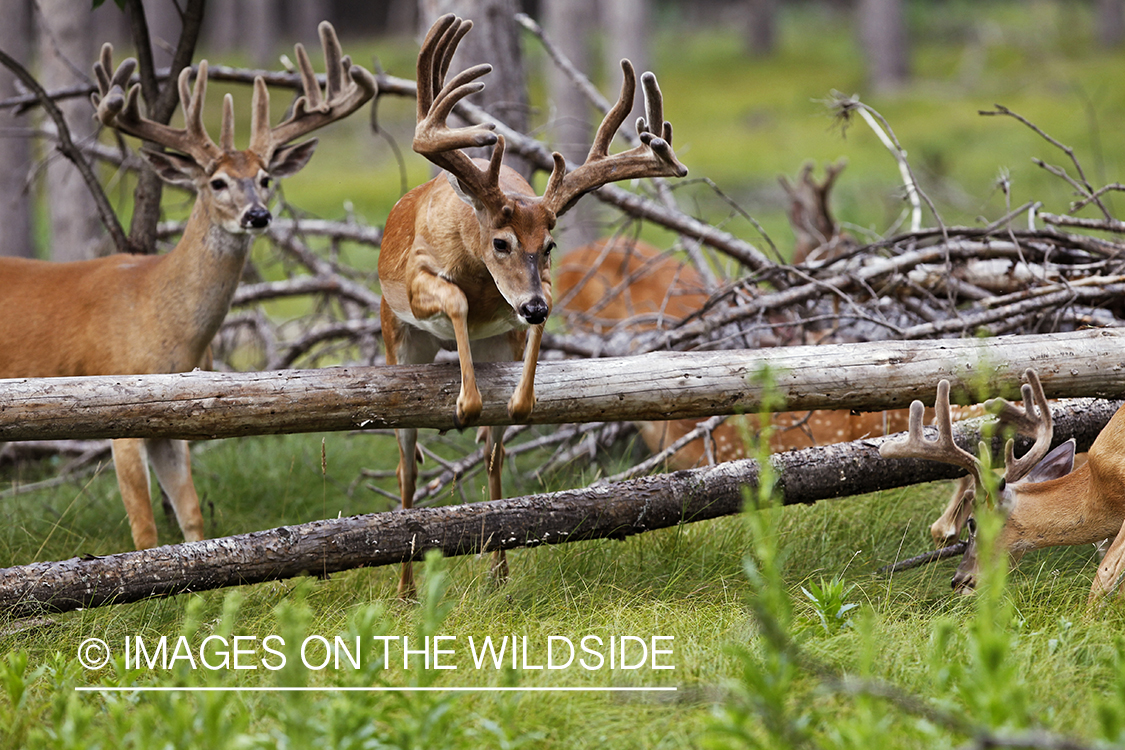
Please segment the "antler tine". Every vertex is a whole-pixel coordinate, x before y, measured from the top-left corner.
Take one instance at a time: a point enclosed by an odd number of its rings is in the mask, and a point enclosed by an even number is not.
[[[138,62],[133,58],[126,58],[114,72],[112,55],[113,49],[111,44],[105,42],[101,49],[99,60],[94,63],[93,69],[99,90],[91,95],[91,100],[96,110],[95,116],[104,126],[115,127],[114,119],[125,108],[127,87]]]
[[[223,99],[223,104],[222,121],[220,135],[220,147],[225,151],[230,151],[234,150],[234,121],[233,98],[228,92]]]
[[[565,213],[582,195],[607,183],[642,177],[674,176],[681,177],[687,174],[688,169],[678,161],[671,147],[672,126],[663,120],[662,97],[654,75],[647,71],[642,77],[642,87],[645,92],[647,118],[639,118],[637,124],[641,145],[628,151],[612,156],[608,154],[610,144],[631,108],[636,88],[634,66],[627,60],[622,60],[623,80],[621,93],[617,102],[606,115],[599,127],[585,164],[565,174],[565,162],[555,158],[555,167],[542,200],[557,216]]]
[[[636,79],[635,69],[630,61],[622,58],[621,64],[623,75],[622,85],[618,100],[605,116],[596,133],[594,141],[587,157],[587,162],[607,157],[612,140],[627,117],[635,97]]]
[[[1005,482],[1014,482],[1024,477],[1049,451],[1053,435],[1053,417],[1036,371],[1030,367],[1024,374],[1028,382],[1021,386],[1023,405],[1022,409],[1001,398],[988,400],[985,405],[988,410],[995,411],[1001,424],[1014,426],[1019,433],[1034,436],[1034,444],[1019,460],[1014,457],[1014,440],[1009,439],[1005,446]]]
[[[202,120],[207,86],[208,63],[201,59],[194,86],[189,90],[189,82],[191,75],[191,69],[186,67],[181,71],[178,81],[182,106],[185,119],[185,130],[188,141],[201,154],[205,154],[209,158],[214,158],[219,154],[220,150],[207,133]],[[187,151],[191,155],[196,156],[195,152]]]
[[[943,379],[938,384],[935,406],[935,420],[938,431],[938,438],[928,440],[924,435],[923,425],[924,405],[918,400],[911,403],[907,438],[883,443],[880,447],[880,455],[889,458],[917,458],[931,460],[958,466],[965,469],[973,476],[975,483],[979,486],[985,465],[973,454],[957,446],[953,438],[951,412],[949,400],[950,383]]]
[[[307,54],[301,44],[294,46],[301,73],[304,93],[294,103],[290,117],[271,129],[268,125],[268,91],[262,78],[255,79],[255,86],[250,149],[268,163],[275,149],[304,135],[350,114],[372,98],[378,89],[373,75],[361,66],[353,65],[350,57],[344,55],[337,36],[331,24],[324,20],[318,27],[326,63],[326,96],[322,94]]]
[[[104,44],[99,59],[93,66],[99,90],[91,99],[97,108],[96,117],[104,125],[189,155],[202,165],[207,164],[221,152],[207,134],[202,124],[202,110],[206,87],[207,61],[200,62],[198,77],[194,89],[189,86],[192,68],[184,68],[180,73],[178,84],[186,127],[179,129],[148,119],[140,114],[139,102],[140,84],[125,89],[136,67],[136,61],[131,58],[124,60],[111,77],[108,72],[112,69],[112,45]]]
[[[499,185],[499,171],[504,151],[504,140],[493,133],[494,125],[488,123],[459,128],[448,128],[447,118],[460,100],[483,89],[484,83],[476,80],[493,69],[487,64],[477,65],[459,73],[446,84],[445,75],[458,45],[473,23],[450,14],[438,19],[430,29],[419,53],[417,64],[418,96],[418,117],[413,144],[415,151],[454,176],[464,188],[483,202],[492,203],[504,200]],[[495,145],[488,169],[481,170],[461,148]]]

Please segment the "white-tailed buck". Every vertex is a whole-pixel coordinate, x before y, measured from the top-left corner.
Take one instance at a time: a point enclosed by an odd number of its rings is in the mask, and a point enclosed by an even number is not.
[[[182,70],[178,82],[186,126],[180,130],[142,117],[138,104],[139,84],[125,91],[136,64],[131,58],[113,72],[111,45],[105,45],[94,69],[100,93],[93,97],[99,121],[111,128],[173,150],[140,152],[166,182],[193,188],[198,195],[181,239],[174,249],[160,257],[122,254],[70,263],[0,258],[0,377],[37,377],[187,372],[209,360],[209,345],[228,311],[254,236],[269,226],[272,216],[268,206],[274,179],[296,174],[312,156],[316,139],[289,146],[291,141],[350,114],[375,94],[374,76],[342,55],[334,30],[326,21],[319,26],[327,65],[327,94],[322,92],[303,46],[296,45],[305,94],[294,103],[292,116],[273,128],[269,125],[269,94],[262,78],[255,79],[249,149],[234,149],[232,97],[225,97],[219,145],[204,130],[202,115],[207,75],[207,61],[201,61],[195,87],[189,90],[190,68]],[[136,548],[154,547],[158,540],[150,500],[147,462],[150,458],[160,483],[171,499],[186,541],[203,539],[203,521],[191,476],[189,448],[183,440],[114,439],[113,457]]]
[[[961,496],[955,498],[942,517],[948,519],[951,538],[956,538],[964,524],[969,524],[970,538],[966,553],[951,582],[956,590],[970,590],[976,583],[978,564],[976,541],[971,518],[975,499],[986,495],[992,485],[996,503],[1006,519],[996,542],[1015,562],[1028,550],[1052,546],[1075,545],[1114,539],[1098,568],[1091,590],[1091,599],[1120,589],[1125,563],[1125,465],[1120,458],[1125,444],[1125,407],[1118,411],[1089,448],[1086,463],[1074,469],[1075,441],[1066,441],[1052,451],[1053,419],[1036,372],[1030,369],[1025,372],[1028,383],[1023,386],[1023,409],[999,398],[985,404],[988,409],[998,408],[999,423],[1012,425],[1021,433],[1035,436],[1034,444],[1024,456],[1015,458],[1012,439],[1007,442],[1005,453],[1005,473],[999,482],[986,483],[981,480],[992,469],[953,442],[948,381],[939,382],[935,407],[938,438],[925,439],[922,426],[923,405],[917,401],[912,404],[908,438],[884,444],[879,451],[886,457],[928,459],[963,467],[973,480]]]
[[[445,122],[456,103],[484,87],[477,79],[492,70],[490,65],[477,65],[444,82],[456,47],[473,24],[449,14],[435,21],[422,45],[417,62],[418,110],[413,148],[446,172],[407,193],[388,215],[379,261],[382,302],[381,318],[388,363],[430,363],[440,348],[456,347],[462,371],[454,421],[462,427],[473,424],[483,407],[472,361],[524,360],[523,374],[507,406],[513,420],[524,420],[534,408],[534,375],[544,324],[551,311],[550,255],[556,245],[550,233],[557,219],[586,193],[608,182],[655,176],[683,176],[687,171],[671,150],[672,127],[663,118],[661,93],[651,72],[642,75],[647,117],[637,121],[641,146],[610,156],[610,143],[632,106],[636,82],[632,64],[622,60],[624,80],[619,100],[600,125],[586,162],[569,173],[562,155],[554,153],[554,167],[542,198],[514,171],[502,165],[504,142],[487,124],[451,129]],[[400,455],[398,474],[403,508],[412,507],[416,478],[416,429],[397,430]],[[501,497],[502,430],[487,429],[490,498]],[[490,161],[472,160],[461,148],[494,145]],[[406,563],[400,581],[400,593],[407,596],[414,589],[410,563]],[[503,553],[493,556],[493,571],[504,575]]]

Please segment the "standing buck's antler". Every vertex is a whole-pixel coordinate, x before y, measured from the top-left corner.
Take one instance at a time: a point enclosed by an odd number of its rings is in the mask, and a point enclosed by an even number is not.
[[[663,119],[663,98],[654,74],[646,71],[641,78],[645,101],[646,116],[637,120],[637,133],[642,144],[628,151],[611,156],[608,152],[611,142],[631,110],[636,88],[635,71],[630,61],[623,59],[621,63],[624,77],[618,101],[606,115],[599,127],[585,163],[568,174],[564,158],[557,152],[553,154],[555,165],[543,197],[544,204],[558,216],[570,209],[582,195],[607,183],[644,177],[684,177],[689,170],[677,160],[672,148],[672,125]]]
[[[273,128],[269,126],[269,91],[262,76],[255,77],[252,101],[251,138],[248,149],[266,163],[270,162],[276,149],[308,133],[349,115],[376,94],[377,84],[370,72],[351,63],[350,56],[344,55],[333,25],[322,21],[318,28],[326,64],[326,94],[322,92],[304,46],[298,43],[295,47],[304,93],[294,103],[291,116]],[[100,59],[93,67],[100,91],[92,96],[97,118],[104,125],[192,156],[200,166],[206,166],[227,151],[233,150],[233,99],[229,93],[224,97],[220,145],[215,144],[207,133],[202,121],[203,104],[206,92],[208,65],[206,59],[200,62],[194,88],[189,85],[193,70],[184,67],[177,79],[186,127],[177,129],[141,116],[139,109],[140,83],[124,91],[136,67],[136,60],[126,59],[112,75],[112,44],[102,46]]]

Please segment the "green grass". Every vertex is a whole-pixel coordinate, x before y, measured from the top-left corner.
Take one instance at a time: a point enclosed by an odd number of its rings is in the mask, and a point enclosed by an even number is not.
[[[447,560],[422,578],[432,586],[422,606],[398,603],[393,569],[351,571],[323,580],[286,581],[53,616],[51,624],[0,636],[0,747],[416,747],[672,748],[706,746],[784,747],[795,737],[825,747],[956,747],[972,738],[868,695],[843,693],[823,678],[825,671],[882,681],[983,728],[1014,731],[1032,724],[1087,740],[1125,740],[1125,689],[1118,642],[1125,614],[1117,602],[1089,613],[1084,606],[1096,563],[1089,548],[1050,550],[1027,555],[999,594],[960,598],[949,593],[950,562],[882,579],[871,574],[878,566],[926,549],[929,524],[943,506],[948,488],[937,484],[705,522],[631,538],[513,551],[511,581],[498,588],[487,577],[487,560]],[[1058,212],[1070,200],[1066,186],[1031,163],[1032,155],[1062,164],[1063,156],[1015,121],[981,118],[976,111],[1000,101],[1076,148],[1095,181],[1119,179],[1125,151],[1109,134],[1125,108],[1121,52],[1099,52],[1089,41],[1087,7],[1038,3],[980,3],[944,2],[938,16],[913,3],[915,85],[900,94],[863,98],[887,117],[948,222],[1002,214],[1004,200],[993,184],[1002,170],[1012,176],[1014,204],[1035,198]],[[760,221],[782,250],[791,244],[777,174],[795,174],[805,160],[850,159],[834,198],[838,218],[856,227],[885,232],[903,208],[892,158],[863,125],[852,125],[844,139],[821,103],[831,90],[863,93],[862,70],[844,17],[803,6],[785,9],[781,51],[771,60],[749,60],[732,30],[683,33],[669,17],[658,34],[657,65],[680,156],[695,177],[708,177]],[[195,445],[194,469],[210,537],[390,508],[390,502],[355,480],[361,468],[393,469],[398,450],[389,436],[335,434],[248,438]],[[359,670],[306,670],[291,653],[285,670],[80,668],[75,655],[86,638],[103,638],[118,652],[127,637],[182,636],[196,645],[209,635],[282,636],[289,647],[307,636],[456,635],[458,670],[385,669],[373,658]],[[0,567],[126,550],[132,545],[110,466],[94,477],[0,500]],[[390,148],[355,118],[327,129],[311,166],[284,186],[287,199],[312,215],[341,218],[350,207],[363,220],[380,225],[402,189]],[[465,650],[468,637],[528,637],[534,664],[549,636],[673,635],[675,670],[474,670]],[[300,686],[677,686],[673,694],[522,693],[163,693],[91,695],[75,686]],[[696,183],[679,189],[684,204],[749,240],[757,234]],[[849,624],[825,629],[808,591],[838,580]],[[588,483],[591,470],[561,472],[542,484],[509,470],[505,486],[511,495]],[[401,146],[408,144],[414,113],[409,102],[389,100],[381,104],[379,123]],[[384,40],[372,45],[392,73],[410,77],[410,42]],[[47,463],[4,470],[2,486],[52,477],[59,465]],[[438,448],[452,458],[473,448],[469,434]],[[409,186],[429,174],[425,163],[407,157]],[[785,624],[788,642],[760,637],[773,619]],[[631,456],[603,456],[605,473],[619,469]],[[465,483],[466,497],[482,497],[478,479]],[[177,540],[174,524],[164,520],[161,539]],[[354,264],[373,269],[374,257],[354,255]],[[528,455],[515,463],[524,472],[539,459]],[[258,248],[255,259],[268,268],[268,251]]]

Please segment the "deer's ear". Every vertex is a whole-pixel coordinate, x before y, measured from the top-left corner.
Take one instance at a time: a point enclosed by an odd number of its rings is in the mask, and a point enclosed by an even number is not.
[[[470,191],[466,189],[459,179],[450,172],[445,172],[448,180],[455,193],[461,200],[472,208],[478,213],[484,210],[484,205],[482,201]]]
[[[276,149],[271,159],[268,169],[270,176],[276,178],[283,178],[295,174],[303,168],[311,158],[318,143],[316,138],[297,144],[284,146]]]
[[[1023,481],[1027,483],[1036,483],[1058,478],[1067,475],[1073,470],[1076,447],[1076,441],[1072,438],[1057,447],[1045,456],[1028,474]]]
[[[164,182],[184,187],[194,188],[198,179],[205,177],[205,170],[192,158],[169,152],[159,152],[141,148],[140,153]]]

